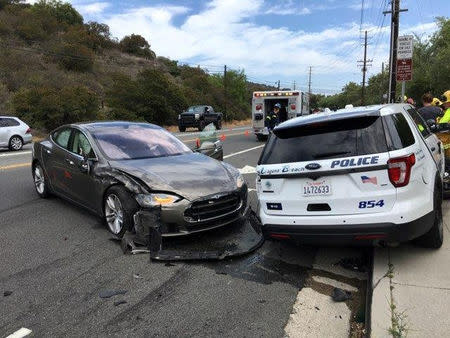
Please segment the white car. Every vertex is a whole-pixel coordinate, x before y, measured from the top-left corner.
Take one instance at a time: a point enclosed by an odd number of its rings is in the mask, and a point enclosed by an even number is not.
[[[22,149],[24,144],[31,143],[32,139],[31,129],[28,125],[16,117],[6,116],[0,116],[0,148],[8,148],[11,150],[16,151]]]
[[[350,108],[331,113],[321,113],[289,120],[275,128],[262,153],[257,168],[258,215],[262,223],[264,234],[269,238],[294,240],[305,243],[309,242],[331,244],[369,245],[383,243],[391,244],[416,239],[424,246],[439,248],[443,243],[442,198],[442,182],[444,170],[444,154],[441,142],[429,129],[425,122],[412,106],[405,104],[391,104],[376,106]]]

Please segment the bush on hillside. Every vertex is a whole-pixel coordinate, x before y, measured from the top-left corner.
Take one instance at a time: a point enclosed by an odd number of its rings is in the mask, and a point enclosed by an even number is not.
[[[126,36],[120,41],[119,46],[122,52],[150,59],[154,59],[156,56],[154,52],[150,49],[150,45],[142,35],[132,34],[130,36]]]
[[[40,86],[41,87],[24,88],[20,89],[15,95],[13,99],[13,104],[18,116],[29,124],[34,128],[44,129],[49,131],[61,125],[80,121],[95,120],[97,116],[99,104],[98,100],[95,94],[87,88],[83,86],[64,87],[62,90],[55,88]]]

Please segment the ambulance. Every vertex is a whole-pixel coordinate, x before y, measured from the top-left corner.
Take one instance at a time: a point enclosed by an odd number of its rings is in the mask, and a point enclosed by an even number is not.
[[[266,115],[272,111],[275,104],[279,103],[281,106],[280,113],[280,122],[285,121],[296,117],[310,114],[309,101],[309,94],[301,91],[291,90],[282,90],[280,91],[257,91],[253,93],[252,104],[252,124],[254,133],[259,141],[265,140],[269,134],[269,130],[265,126]]]

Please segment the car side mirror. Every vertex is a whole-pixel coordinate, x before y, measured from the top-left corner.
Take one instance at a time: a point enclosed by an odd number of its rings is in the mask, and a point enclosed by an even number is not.
[[[430,119],[426,121],[429,128],[432,132],[434,132],[438,130],[438,127],[435,120],[431,119]]]
[[[81,147],[80,150],[80,154],[83,158],[81,162],[80,163],[79,167],[81,172],[88,173],[90,170],[90,164],[88,156]]]

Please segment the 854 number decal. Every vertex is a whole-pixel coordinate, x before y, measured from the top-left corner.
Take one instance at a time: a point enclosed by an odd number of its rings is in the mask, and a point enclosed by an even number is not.
[[[372,208],[379,207],[383,207],[384,205],[384,200],[378,200],[380,201],[373,200],[369,200],[371,201],[360,201],[359,204],[359,209]]]

